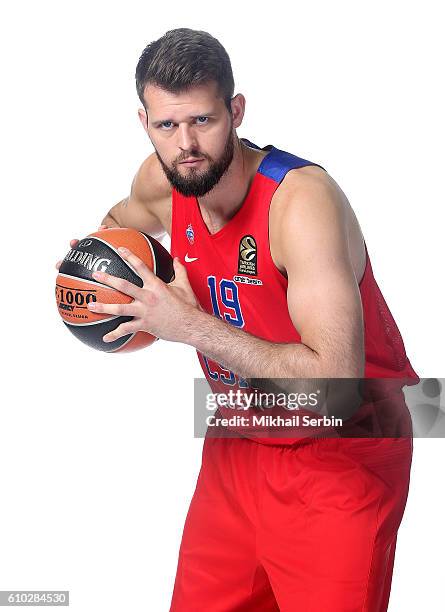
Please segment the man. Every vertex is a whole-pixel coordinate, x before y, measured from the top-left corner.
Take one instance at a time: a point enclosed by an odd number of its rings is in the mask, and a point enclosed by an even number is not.
[[[402,338],[375,281],[359,223],[344,193],[323,167],[270,146],[263,149],[236,134],[245,113],[245,96],[235,93],[229,56],[219,42],[207,33],[183,28],[171,31],[145,48],[136,70],[137,89],[143,108],[139,110],[140,121],[155,149],[136,172],[129,197],[113,206],[102,222],[104,226],[131,227],[160,238],[166,231],[171,236],[176,278],[167,286],[128,250],[122,255],[144,280],[142,288],[104,273],[94,273],[95,278],[135,298],[130,305],[88,304],[94,311],[135,317],[104,337],[105,342],[142,329],[163,339],[194,345],[212,389],[246,389],[251,378],[395,378],[418,381],[405,352]],[[242,437],[205,437],[202,466],[184,529],[170,611],[245,611],[380,612],[387,610],[397,534],[407,498],[412,452],[412,437],[391,438],[263,437],[247,434]]]

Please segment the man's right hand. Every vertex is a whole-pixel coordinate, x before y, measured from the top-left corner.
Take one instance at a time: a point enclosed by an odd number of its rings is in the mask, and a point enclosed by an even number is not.
[[[73,249],[75,248],[79,241],[78,239],[73,239],[71,240],[70,241],[70,248]],[[59,260],[56,264],[56,269],[59,270],[63,260]],[[107,226],[105,225],[100,225],[98,229],[99,230],[107,229]]]

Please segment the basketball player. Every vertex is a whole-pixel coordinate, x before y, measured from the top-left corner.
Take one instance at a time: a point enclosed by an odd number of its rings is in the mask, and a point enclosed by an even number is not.
[[[122,254],[144,280],[142,288],[102,272],[94,273],[95,278],[135,298],[131,305],[90,303],[94,311],[135,317],[103,338],[110,341],[142,329],[164,339],[194,346],[212,390],[244,388],[251,377],[266,378],[396,378],[419,381],[407,357],[401,335],[377,285],[359,223],[343,191],[323,167],[272,146],[262,147],[237,135],[246,108],[244,95],[234,95],[234,83],[229,56],[218,41],[205,32],[182,28],[170,31],[144,49],[136,69],[137,91],[142,104],[138,117],[155,150],[141,165],[132,183],[130,195],[111,208],[101,223],[108,227],[131,227],[157,237],[170,234],[176,279],[166,286],[130,251]],[[184,528],[170,612],[300,611],[308,612],[383,612],[388,606],[397,534],[407,500],[412,453],[412,438],[214,437],[207,435],[204,444],[201,470]]]

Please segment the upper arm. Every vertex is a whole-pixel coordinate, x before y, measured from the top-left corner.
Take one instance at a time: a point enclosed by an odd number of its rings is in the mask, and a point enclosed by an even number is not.
[[[288,278],[288,307],[291,318],[304,344],[308,346],[319,360],[320,372],[327,377],[362,377],[364,367],[364,335],[361,296],[349,255],[348,236],[345,208],[338,190],[328,179],[307,177],[295,185],[295,190],[287,190],[285,200],[279,212],[280,262],[286,270]]]
[[[108,214],[117,222],[120,227],[130,227],[157,237],[162,236],[169,228],[164,227],[166,219],[170,219],[167,211],[161,209],[170,205],[171,197],[171,188],[160,167],[158,160],[154,158],[155,154],[151,154],[143,163],[133,179],[129,196],[121,201],[111,208]]]

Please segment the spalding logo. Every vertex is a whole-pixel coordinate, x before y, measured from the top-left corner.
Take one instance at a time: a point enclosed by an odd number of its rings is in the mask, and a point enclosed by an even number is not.
[[[64,259],[83,266],[91,271],[99,271],[104,272],[111,263],[111,259],[101,258],[99,257],[87,252],[74,250],[71,249],[65,257]]]

